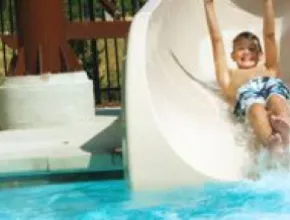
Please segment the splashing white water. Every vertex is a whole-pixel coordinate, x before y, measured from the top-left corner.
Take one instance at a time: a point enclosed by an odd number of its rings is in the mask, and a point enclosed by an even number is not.
[[[273,170],[285,172],[290,172],[290,146],[284,149],[284,151],[279,153],[275,153],[271,152],[259,143],[256,138],[253,130],[246,119],[244,122],[239,121],[232,113],[227,105],[223,104],[222,107],[222,111],[223,117],[228,119],[228,121],[232,124],[233,128],[233,134],[235,138],[236,145],[244,150],[246,153],[244,170],[243,171],[244,175],[248,178],[255,179],[259,178],[268,172]]]

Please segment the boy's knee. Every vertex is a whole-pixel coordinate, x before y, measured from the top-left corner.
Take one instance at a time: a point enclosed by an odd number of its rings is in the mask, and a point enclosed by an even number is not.
[[[248,111],[249,118],[250,117],[258,117],[260,115],[265,113],[266,112],[265,110],[265,106],[263,104],[257,103],[252,104],[249,108]]]
[[[282,96],[278,94],[275,94],[270,96],[267,101],[266,107],[269,112],[274,115],[279,115],[284,117],[285,116],[289,117],[290,112],[289,109],[286,99]]]
[[[267,103],[267,105],[272,106],[270,105],[275,105],[279,104],[278,105],[282,103],[284,104],[286,100],[282,95],[278,94],[273,94],[268,98]]]

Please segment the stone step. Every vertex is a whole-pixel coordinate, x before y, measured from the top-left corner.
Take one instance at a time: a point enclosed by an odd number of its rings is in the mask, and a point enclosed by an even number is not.
[[[9,173],[43,172],[76,171],[102,171],[123,169],[122,157],[112,155],[111,150],[115,147],[120,147],[122,139],[121,129],[121,125],[119,117],[115,115],[97,115],[94,121],[83,123],[77,123],[69,125],[35,129],[10,130],[0,131],[0,174]]]

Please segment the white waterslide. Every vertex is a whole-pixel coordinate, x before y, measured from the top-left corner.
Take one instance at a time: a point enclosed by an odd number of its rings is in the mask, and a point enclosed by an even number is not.
[[[204,12],[203,0],[150,0],[142,9],[133,20],[129,36],[124,96],[125,110],[126,136],[124,140],[125,162],[128,178],[133,189],[137,190],[146,189],[155,189],[193,185],[211,181],[237,181],[246,177],[246,168],[249,161],[248,147],[245,141],[238,140],[242,135],[229,115],[229,109],[219,96],[215,80],[211,46],[209,39]],[[262,39],[262,0],[215,0],[217,14],[228,54],[231,50],[233,37],[241,31],[249,30],[254,32]],[[286,76],[290,69],[290,34],[288,30],[290,13],[290,0],[274,0],[276,16],[277,39],[280,50],[282,71]],[[233,64],[228,56],[229,66]]]

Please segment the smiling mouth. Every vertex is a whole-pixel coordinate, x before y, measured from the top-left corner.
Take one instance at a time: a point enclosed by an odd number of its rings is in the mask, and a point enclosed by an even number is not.
[[[242,60],[240,61],[246,62],[253,61],[253,59],[252,58],[244,57],[240,59]]]

